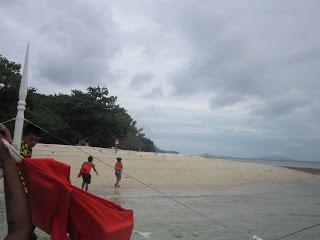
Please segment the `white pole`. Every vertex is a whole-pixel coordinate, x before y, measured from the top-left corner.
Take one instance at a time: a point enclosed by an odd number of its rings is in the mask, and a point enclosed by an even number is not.
[[[17,114],[15,122],[14,136],[13,143],[18,152],[20,152],[21,143],[22,135],[24,120],[24,112],[26,104],[25,100],[26,100],[27,93],[28,77],[28,72],[29,52],[29,41],[28,43],[25,58],[23,69],[22,79],[21,80],[19,94],[19,99],[17,109]]]

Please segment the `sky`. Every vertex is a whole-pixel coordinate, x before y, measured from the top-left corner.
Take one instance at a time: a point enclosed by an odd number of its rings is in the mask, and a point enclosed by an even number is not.
[[[316,0],[244,0],[240,1],[194,0],[125,1],[117,0],[70,1],[2,0],[0,4],[0,54],[13,61],[23,63],[27,42],[30,41],[29,85],[46,94],[61,93],[70,93],[72,89],[86,90],[89,86],[103,86],[108,88],[110,94],[118,97],[118,101],[138,123],[145,133],[161,149],[178,151],[185,154],[209,154],[243,157],[277,156],[306,161],[320,161],[320,2]]]

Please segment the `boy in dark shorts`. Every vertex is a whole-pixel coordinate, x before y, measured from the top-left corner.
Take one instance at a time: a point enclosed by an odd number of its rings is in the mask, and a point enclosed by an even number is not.
[[[32,156],[32,151],[34,147],[39,141],[41,133],[41,130],[37,127],[33,125],[29,124],[28,126],[27,124],[23,130],[23,134],[21,143],[20,154],[23,158],[31,158]],[[31,237],[30,236],[30,240],[36,240],[37,238],[37,236],[35,232],[33,232]],[[36,227],[37,226],[33,225],[33,231],[35,230]],[[19,170],[18,172],[21,178],[21,173]],[[26,192],[26,187],[25,190]]]
[[[123,170],[123,166],[121,162],[122,159],[119,157],[118,156],[117,161],[114,168],[115,170],[116,180],[115,187],[120,187],[119,183],[120,183],[122,171]]]
[[[30,124],[24,128],[24,130],[21,144],[20,155],[24,158],[31,158],[32,156],[32,151],[33,147],[37,144],[40,138],[41,132],[41,130],[37,127]]]
[[[79,172],[78,177],[82,176],[83,181],[82,186],[82,190],[85,189],[85,191],[88,191],[88,186],[91,182],[91,176],[90,171],[91,173],[91,168],[93,168],[98,177],[98,172],[96,171],[95,166],[92,162],[94,157],[90,156],[88,157],[88,161],[83,163]]]

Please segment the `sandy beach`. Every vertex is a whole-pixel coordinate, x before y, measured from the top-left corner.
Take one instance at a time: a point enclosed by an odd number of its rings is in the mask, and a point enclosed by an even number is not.
[[[38,144],[34,150],[34,157],[45,158],[45,157],[57,159],[67,164],[71,165],[71,180],[73,184],[79,186],[81,183],[81,179],[77,178],[77,174],[83,161],[87,159],[89,153],[94,157],[94,162],[99,173],[99,177],[92,173],[93,178],[90,187],[91,191],[100,190],[105,187],[110,187],[114,185],[115,178],[113,167],[117,157],[122,157],[124,166],[125,173],[153,187],[180,188],[236,186],[251,184],[268,183],[286,183],[306,180],[314,177],[314,175],[297,170],[244,162],[205,158],[197,156],[188,156],[169,154],[163,154],[129,151],[121,150],[115,153],[114,149],[110,149],[87,147],[77,147],[62,145],[58,145]],[[135,188],[144,187],[142,184],[127,176],[123,176],[121,187],[126,188]]]
[[[168,199],[162,197],[135,180],[132,177],[148,185],[159,189],[169,195],[188,203],[215,218],[218,216],[222,221],[235,226],[250,235],[258,226],[249,231],[247,227],[257,221],[256,217],[257,213],[264,222],[260,224],[266,224],[274,230],[279,231],[284,227],[289,231],[296,229],[297,223],[288,226],[279,224],[274,225],[274,217],[267,218],[266,214],[276,208],[274,214],[282,213],[279,217],[292,218],[292,208],[284,209],[290,199],[297,199],[291,205],[299,206],[299,212],[306,213],[314,207],[305,204],[308,199],[300,199],[301,186],[310,185],[308,182],[319,179],[315,174],[304,172],[299,169],[292,169],[245,162],[169,154],[160,154],[119,150],[117,154],[113,149],[86,147],[77,147],[61,145],[37,144],[32,155],[36,158],[53,158],[61,161],[71,166],[71,182],[77,186],[81,186],[81,178],[76,178],[82,162],[86,160],[90,153],[94,158],[94,162],[99,173],[99,177],[92,173],[93,179],[88,191],[111,200],[125,207],[134,209],[136,229],[153,232],[153,239],[173,239],[177,238],[190,239],[210,239],[217,234],[225,237],[220,239],[235,239],[233,235],[225,229],[221,229],[217,226],[213,226],[204,219],[198,217],[188,210],[177,206]],[[125,171],[129,176],[123,176],[120,190],[114,189],[115,176],[113,168],[116,157],[122,157]],[[3,232],[4,210],[3,184],[0,179],[0,232]],[[49,237],[37,230],[40,240],[49,239]],[[313,220],[314,212],[306,215],[304,221]],[[135,233],[131,239],[143,239]],[[245,218],[249,222],[241,225]],[[234,222],[229,222],[231,219],[238,219]],[[313,187],[309,192],[316,192]],[[288,189],[292,192],[285,194]],[[158,222],[163,223],[160,228]],[[281,229],[274,229],[279,225]],[[286,195],[296,196],[292,198]],[[172,223],[167,226],[168,221]],[[264,233],[269,234],[269,230]]]

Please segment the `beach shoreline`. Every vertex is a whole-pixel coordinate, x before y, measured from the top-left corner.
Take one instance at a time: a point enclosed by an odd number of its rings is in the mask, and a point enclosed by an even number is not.
[[[65,163],[71,166],[71,171],[70,178],[73,185],[80,187],[83,179],[77,177],[80,168],[82,163],[87,160],[88,155],[94,156],[94,163],[99,173],[99,177],[92,172],[92,182],[89,186],[89,192],[104,198],[108,199],[126,207],[140,209],[136,205],[140,203],[139,196],[134,195],[140,193],[147,193],[150,188],[158,190],[159,192],[149,192],[150,196],[154,196],[156,201],[162,201],[163,196],[157,196],[161,192],[176,195],[176,197],[189,199],[187,194],[208,192],[213,191],[227,194],[233,192],[240,195],[241,189],[251,188],[258,189],[281,186],[287,186],[284,184],[303,184],[319,176],[302,169],[292,169],[289,167],[279,167],[247,162],[234,161],[219,159],[210,159],[198,156],[189,156],[170,154],[162,154],[146,152],[139,152],[120,150],[116,154],[114,149],[87,147],[47,144],[38,144],[34,149],[33,158],[52,158]],[[115,177],[113,167],[117,157],[122,157],[124,166],[124,171],[131,176],[123,176],[119,189],[114,188]],[[2,211],[0,211],[0,219],[4,219],[3,181],[0,179],[0,195],[1,199],[0,204]],[[133,177],[144,183],[144,185],[134,180]],[[206,198],[206,194],[204,194],[201,198]],[[201,196],[194,195],[195,199]],[[0,230],[3,230],[3,226],[0,226]],[[131,205],[129,201],[134,201]],[[139,210],[135,211],[139,214]]]
[[[92,182],[89,188],[93,191],[112,186],[114,186],[115,178],[113,167],[117,157],[122,157],[124,166],[124,173],[120,185],[125,188],[136,188],[144,187],[139,181],[150,187],[177,188],[196,188],[219,187],[238,186],[263,183],[278,184],[307,180],[316,177],[313,174],[292,169],[255,163],[206,158],[198,156],[170,154],[163,154],[148,152],[140,152],[120,150],[116,154],[114,149],[92,147],[59,145],[49,144],[39,144],[35,147],[33,156],[36,158],[53,158],[63,162],[71,166],[71,174],[70,178],[72,183],[77,186],[81,185],[82,180],[76,177],[82,163],[87,160],[88,155],[94,156],[94,163],[99,173],[99,177],[92,173]]]
[[[311,168],[299,167],[283,166],[279,166],[281,167],[294,170],[303,172],[308,173],[315,175],[319,175],[320,177],[320,169],[318,168]]]
[[[320,173],[320,169],[316,169],[285,166],[281,167],[255,163],[209,158],[198,156],[154,153],[150,152],[140,152],[120,150],[116,154],[114,149],[91,147],[48,144],[38,144],[34,149],[33,158],[52,158],[67,164],[71,166],[70,179],[73,185],[80,187],[83,179],[77,177],[80,168],[83,162],[86,161],[89,155],[94,156],[94,163],[99,173],[99,176],[92,172],[92,182],[89,186],[89,191],[97,192],[110,187],[114,187],[115,179],[114,171],[113,167],[117,157],[123,158],[124,170],[121,182],[121,188],[141,188],[145,187],[158,188],[199,188],[222,187],[232,187],[256,184],[284,184],[294,182],[299,182],[317,177]],[[1,192],[4,186],[0,186]]]

